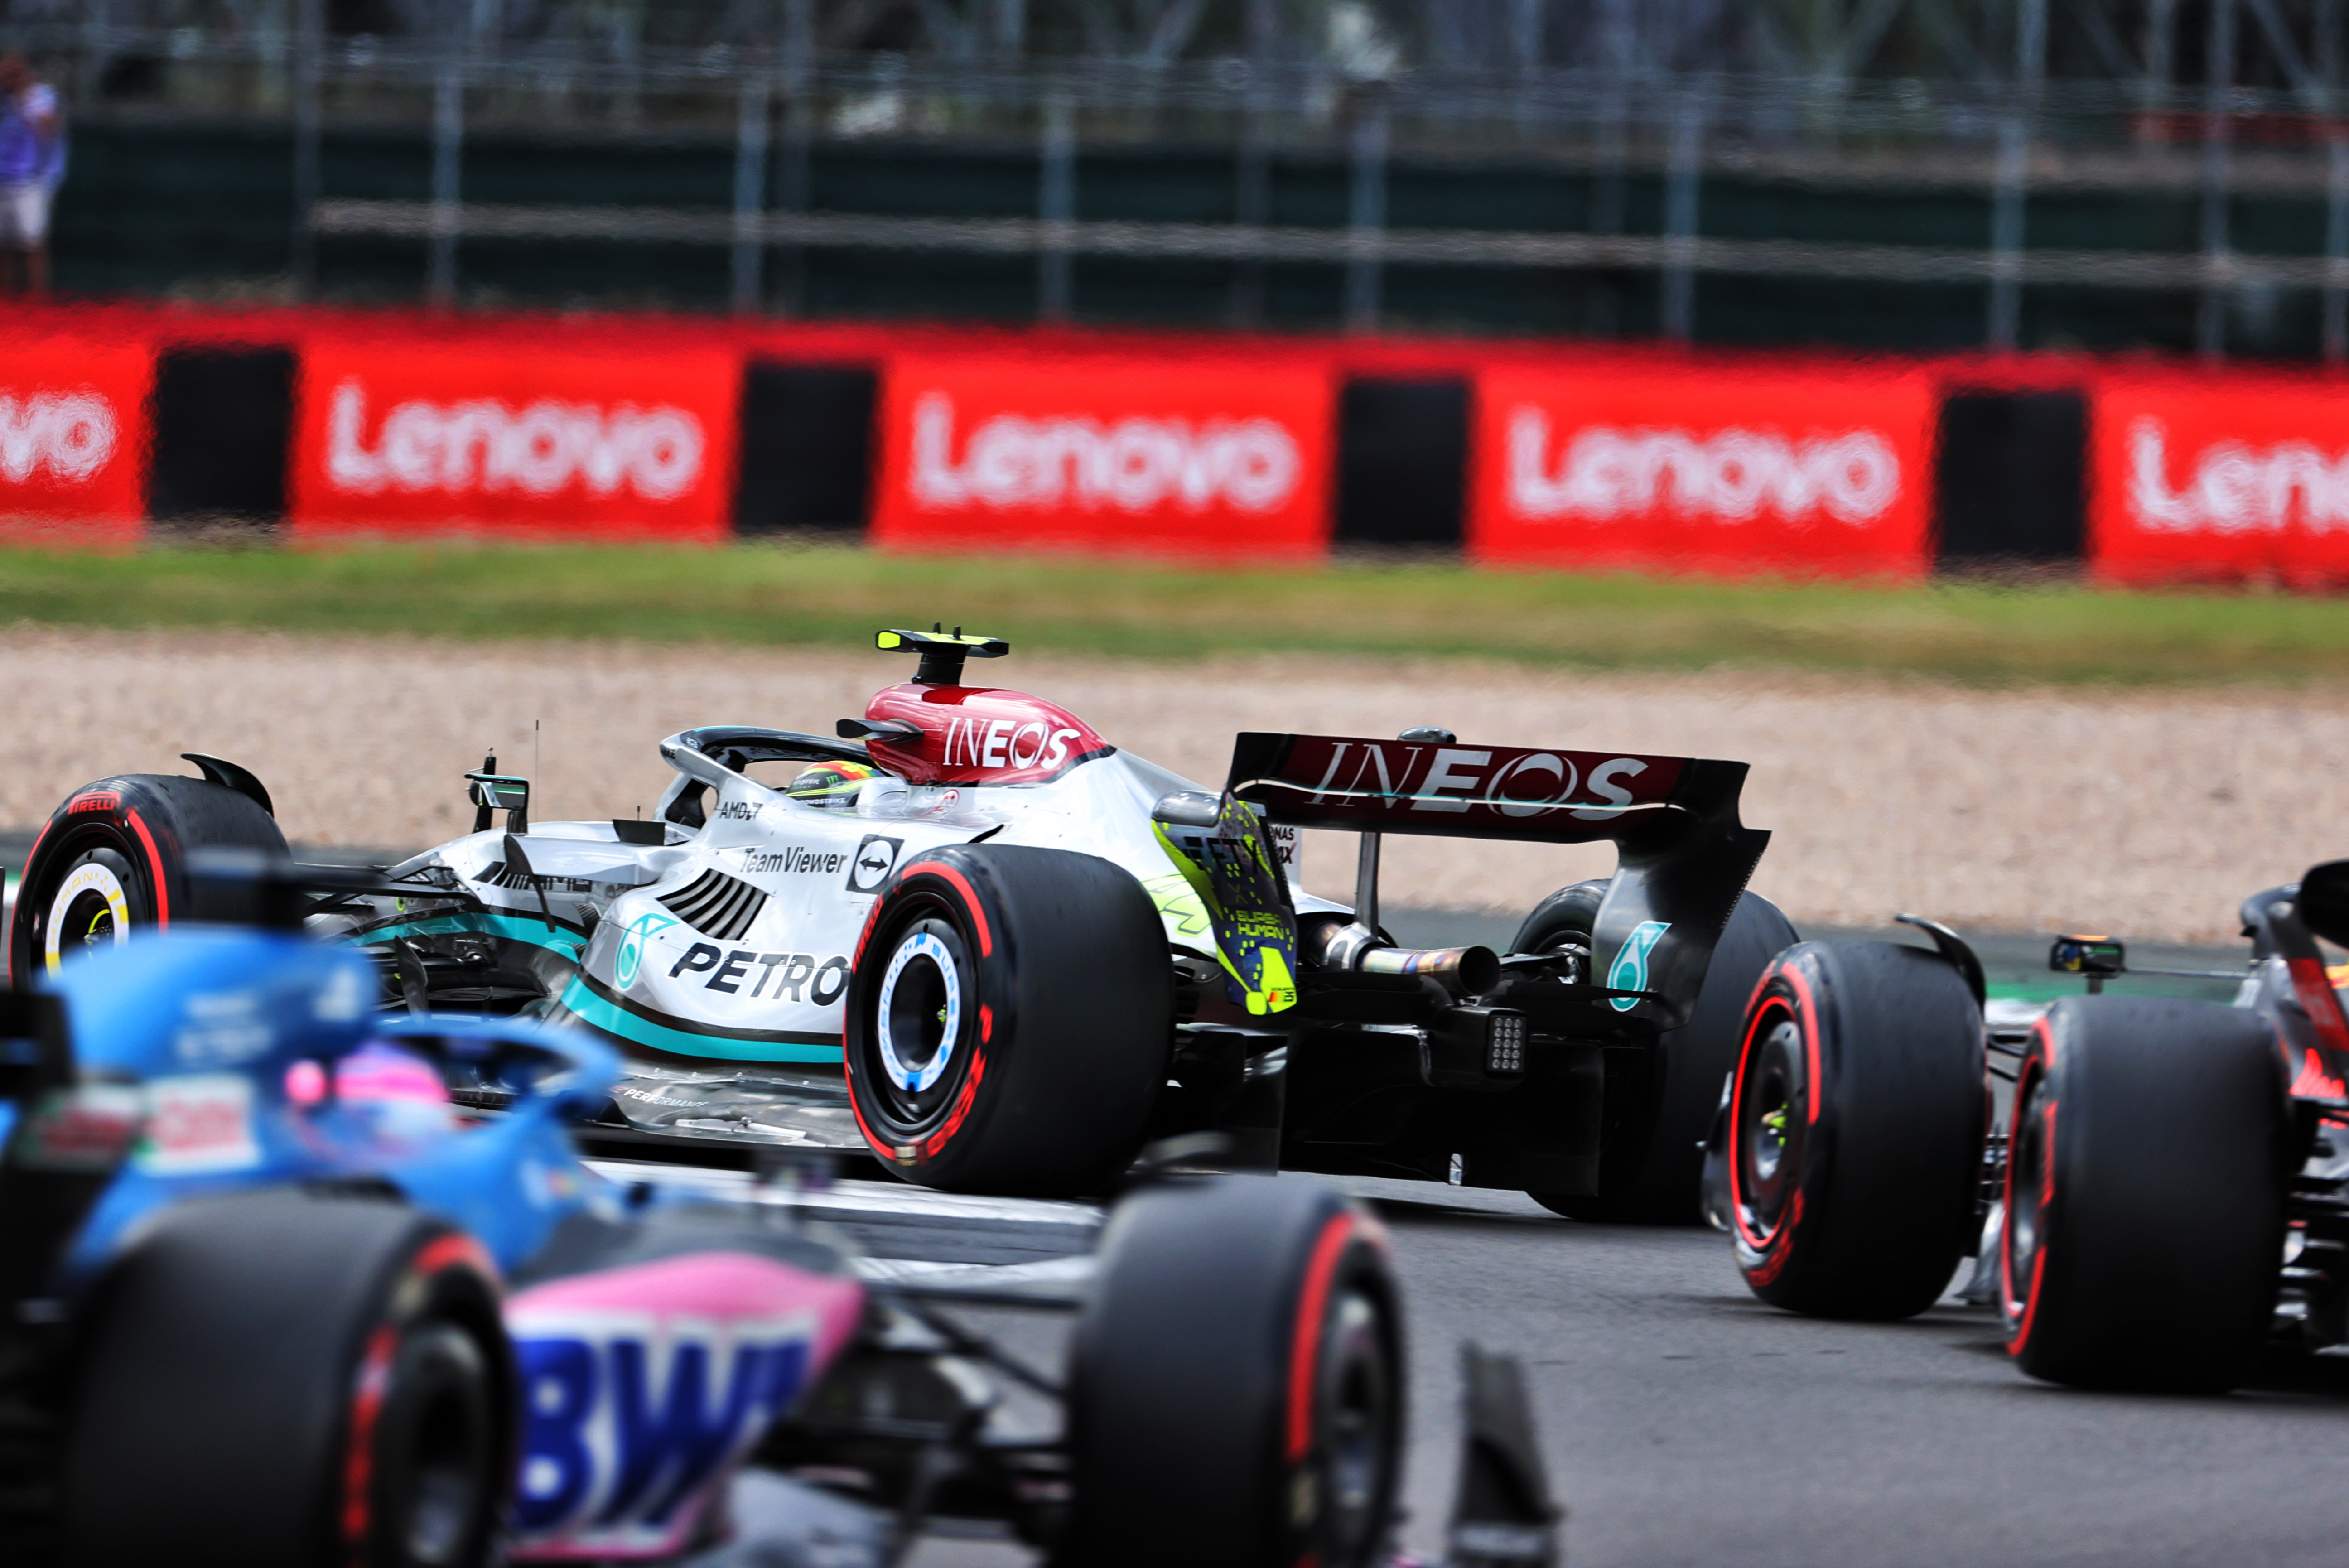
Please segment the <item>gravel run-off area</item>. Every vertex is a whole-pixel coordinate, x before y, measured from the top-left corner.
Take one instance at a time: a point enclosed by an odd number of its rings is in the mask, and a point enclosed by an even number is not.
[[[1442,724],[1469,742],[1723,757],[1751,763],[1744,818],[1775,834],[1754,883],[1801,921],[1874,927],[1901,909],[2002,931],[2095,929],[2149,939],[2205,941],[2230,937],[2240,898],[2349,848],[2349,689],[1993,690],[1822,676],[1544,673],[1514,666],[1300,658],[1237,658],[1181,666],[1015,654],[983,674],[1062,703],[1118,743],[1212,786],[1222,783],[1234,732],[1255,729],[1388,737],[1411,725]],[[537,772],[539,818],[648,813],[668,779],[655,742],[696,723],[755,723],[827,733],[880,686],[910,675],[906,661],[867,651],[313,639],[255,634],[104,633],[18,626],[0,632],[14,721],[0,734],[0,829],[34,826],[76,785],[112,772],[190,772],[177,753],[202,751],[243,763],[270,784],[287,834],[297,842],[409,848],[452,836],[471,825],[461,776],[494,747],[505,771]],[[1563,882],[1608,871],[1611,849],[1393,838],[1387,848],[1386,899],[1394,906],[1517,911]],[[1352,840],[1315,834],[1305,849],[1309,885],[1341,898],[1352,884]]]

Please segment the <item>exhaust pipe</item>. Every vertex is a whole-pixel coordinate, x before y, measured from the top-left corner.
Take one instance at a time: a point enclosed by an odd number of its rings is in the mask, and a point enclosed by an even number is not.
[[[1490,949],[1481,945],[1437,950],[1408,950],[1387,947],[1364,949],[1355,967],[1364,972],[1402,975],[1428,975],[1460,995],[1479,995],[1493,990],[1499,984],[1502,971],[1499,958]]]
[[[1300,947],[1323,969],[1400,976],[1419,975],[1431,978],[1456,995],[1480,995],[1497,988],[1503,973],[1499,959],[1489,947],[1473,946],[1432,950],[1402,949],[1385,943],[1362,924],[1332,921],[1300,934]]]

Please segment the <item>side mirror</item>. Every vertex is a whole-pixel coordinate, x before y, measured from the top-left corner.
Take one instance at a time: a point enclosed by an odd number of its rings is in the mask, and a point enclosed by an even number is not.
[[[1158,800],[1151,813],[1154,821],[1168,826],[1213,830],[1221,821],[1222,803],[1218,796],[1205,792],[1185,791],[1168,794]]]
[[[2298,910],[2302,924],[2314,934],[2341,946],[2349,947],[2349,860],[2337,860],[2313,867],[2302,877],[2297,898]]]
[[[2054,971],[2101,978],[2126,973],[2126,944],[2116,940],[2101,936],[2066,935],[2056,938],[2050,950],[2049,966]]]

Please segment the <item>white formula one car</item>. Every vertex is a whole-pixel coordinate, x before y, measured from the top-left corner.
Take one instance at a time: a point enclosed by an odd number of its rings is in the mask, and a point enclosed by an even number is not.
[[[1413,729],[1397,740],[1242,733],[1225,789],[1211,792],[1115,747],[1083,721],[1035,696],[962,683],[966,660],[1008,653],[999,639],[891,630],[878,646],[920,657],[919,670],[826,736],[733,725],[688,730],[660,743],[677,776],[651,821],[532,823],[527,780],[474,773],[475,832],[387,868],[372,891],[320,898],[310,918],[378,956],[388,1007],[536,1013],[611,1036],[633,1062],[608,1114],[613,1136],[864,1147],[903,1178],[947,1188],[1051,1194],[1099,1191],[1153,1136],[1217,1131],[1241,1163],[1519,1189],[1580,1218],[1695,1220],[1700,1150],[1748,992],[1794,932],[1775,909],[1743,890],[1769,836],[1737,820],[1744,763],[1456,742],[1448,731]],[[141,924],[226,915],[184,868],[190,852],[225,845],[283,851],[264,786],[235,764],[191,754],[206,777],[119,775],[77,790],[54,815],[28,858],[10,940],[19,980]],[[1484,948],[1401,950],[1377,920],[1377,848],[1390,832],[1559,843],[1615,840],[1618,874],[1561,889],[1532,910],[1506,958]],[[1354,908],[1307,894],[1295,877],[1301,827],[1358,831],[1363,848]],[[458,1085],[461,1097],[493,1109],[502,1085]],[[762,783],[751,770],[778,763],[798,776]]]

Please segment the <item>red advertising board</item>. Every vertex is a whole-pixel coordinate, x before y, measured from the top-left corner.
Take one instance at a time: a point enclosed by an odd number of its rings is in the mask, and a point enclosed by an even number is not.
[[[1676,365],[1589,361],[1573,365],[1493,365],[1478,377],[1466,544],[1472,558],[1609,569],[1658,568],[1805,576],[1919,576],[1930,566],[1930,449],[1935,393],[1926,372],[1875,366]]]
[[[2116,374],[2101,379],[2090,441],[2091,503],[2088,555],[2095,576],[2114,583],[2257,578],[2311,586],[2349,580],[2349,383],[2333,378]]]
[[[551,535],[720,537],[730,527],[740,355],[705,345],[594,347],[547,341],[371,339],[315,336],[303,354],[289,507],[297,532],[414,533],[460,530]]]
[[[1330,538],[1331,379],[1324,364],[1303,359],[1244,361],[1222,356],[1046,358],[1005,352],[984,356],[897,356],[887,364],[872,537],[885,547],[971,549],[1003,546],[1220,556],[1293,557],[1325,551]]]
[[[141,339],[93,340],[65,335],[29,335],[0,345],[0,519],[119,524],[106,533],[133,533],[145,510],[146,405],[151,386],[154,344]]]

